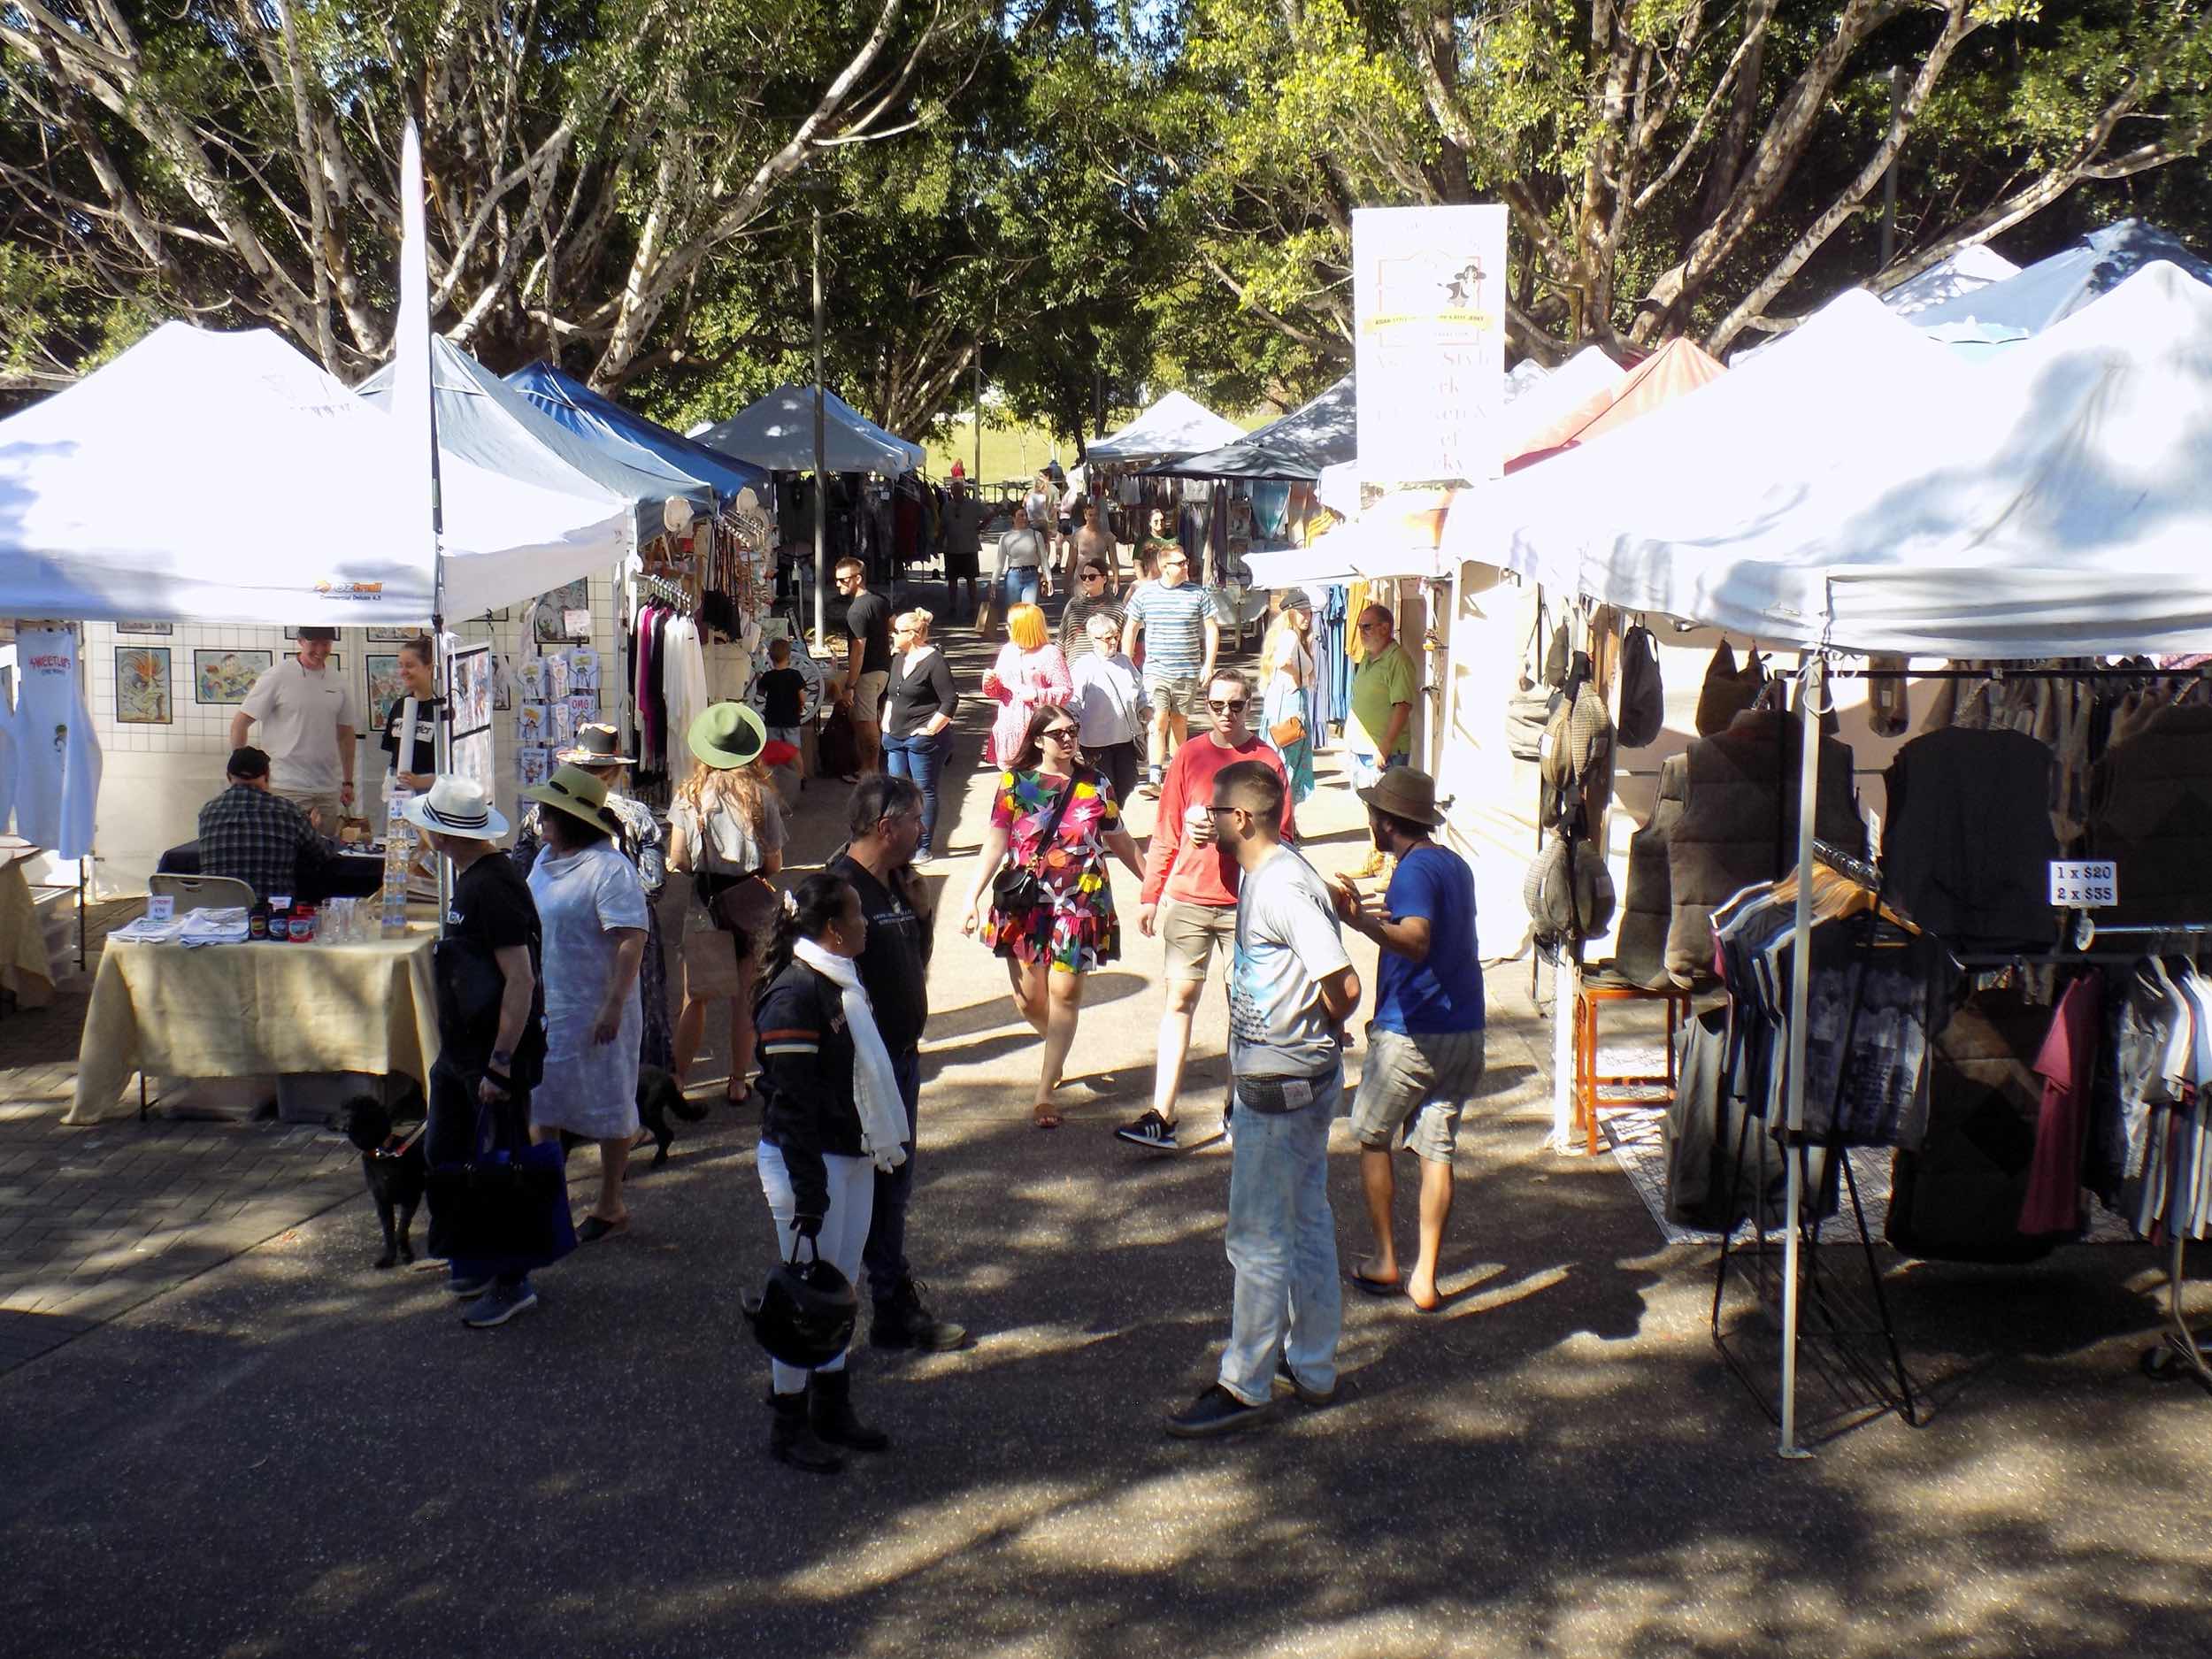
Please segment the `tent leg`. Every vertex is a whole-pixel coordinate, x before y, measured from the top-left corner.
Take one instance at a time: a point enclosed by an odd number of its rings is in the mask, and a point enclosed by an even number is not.
[[[1573,1022],[1579,993],[1579,968],[1563,949],[1554,964],[1553,1055],[1554,1077],[1553,1125],[1548,1146],[1553,1150],[1570,1150],[1573,1144],[1574,1103]]]
[[[1814,653],[1806,662],[1801,690],[1801,763],[1795,864],[1798,880],[1794,910],[1786,1087],[1787,1171],[1778,1451],[1786,1459],[1811,1456],[1798,1442],[1796,1428],[1797,1343],[1801,1293],[1800,1262],[1804,1164],[1798,1141],[1803,1126],[1809,975],[1813,858],[1819,779],[1819,710],[1824,690],[1824,658]]]

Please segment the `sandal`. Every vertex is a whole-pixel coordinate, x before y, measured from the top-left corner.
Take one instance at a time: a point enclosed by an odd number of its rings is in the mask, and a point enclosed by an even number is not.
[[[1039,1131],[1056,1130],[1061,1126],[1062,1121],[1060,1115],[1049,1102],[1035,1103],[1033,1107],[1033,1125]]]
[[[610,1222],[595,1215],[589,1215],[576,1229],[576,1238],[580,1244],[589,1244],[627,1231],[630,1223],[626,1216],[618,1221]]]
[[[1355,1269],[1348,1274],[1348,1279],[1356,1288],[1368,1294],[1379,1297],[1396,1296],[1402,1290],[1402,1279],[1379,1279]]]

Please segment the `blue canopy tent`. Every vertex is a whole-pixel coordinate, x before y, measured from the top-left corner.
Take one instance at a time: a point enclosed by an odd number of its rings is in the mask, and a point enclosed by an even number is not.
[[[1314,482],[1324,467],[1352,459],[1357,454],[1355,379],[1349,374],[1295,411],[1220,448],[1165,462],[1144,470],[1144,476],[1283,480]]]
[[[2169,262],[2199,281],[2212,286],[2212,265],[2168,233],[2140,219],[2128,219],[2085,235],[2074,245],[2019,271],[2016,275],[1912,313],[1913,324],[1973,357],[2035,335],[2093,303],[2154,261]]]
[[[440,448],[507,477],[576,491],[576,473],[632,505],[637,545],[649,541],[664,529],[664,503],[672,495],[690,501],[703,512],[713,511],[715,486],[629,442],[615,444],[577,432],[442,337],[431,338],[432,386]],[[388,406],[395,369],[388,364],[356,388],[361,396],[380,406]]]
[[[702,446],[607,399],[541,360],[506,376],[506,381],[558,423],[595,442],[614,442],[646,450],[664,463],[710,485],[726,501],[748,488],[764,492],[769,480],[766,471]]]

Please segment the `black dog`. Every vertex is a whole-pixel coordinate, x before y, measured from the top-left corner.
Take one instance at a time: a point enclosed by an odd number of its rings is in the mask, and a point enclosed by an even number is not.
[[[636,1093],[636,1103],[641,1129],[652,1138],[656,1148],[651,1166],[657,1167],[665,1162],[675,1135],[670,1118],[697,1123],[707,1115],[707,1104],[688,1100],[670,1073],[657,1067],[641,1066]],[[587,1139],[565,1130],[560,1135],[565,1154]]]
[[[362,1094],[347,1103],[342,1119],[345,1136],[361,1150],[365,1180],[377,1209],[384,1240],[384,1251],[373,1266],[388,1270],[399,1262],[414,1263],[415,1257],[409,1234],[414,1215],[424,1196],[426,1177],[426,1161],[422,1144],[424,1125],[418,1124],[405,1135],[395,1134],[388,1109],[375,1096]]]

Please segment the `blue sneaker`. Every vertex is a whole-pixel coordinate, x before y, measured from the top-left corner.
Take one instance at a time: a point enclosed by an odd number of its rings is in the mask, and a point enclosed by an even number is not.
[[[501,1325],[537,1304],[537,1296],[526,1278],[513,1286],[495,1285],[464,1312],[464,1325],[475,1329],[488,1329]]]
[[[480,1296],[493,1286],[495,1279],[488,1273],[465,1277],[455,1273],[449,1279],[446,1287],[450,1294],[457,1298],[473,1299]]]

